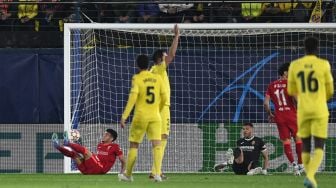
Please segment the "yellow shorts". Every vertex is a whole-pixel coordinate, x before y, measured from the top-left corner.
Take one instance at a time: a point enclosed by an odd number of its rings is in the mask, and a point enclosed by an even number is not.
[[[165,106],[162,110],[160,114],[161,115],[162,123],[161,134],[164,134],[169,135],[170,129],[170,108],[169,106]]]
[[[311,119],[301,119],[299,116],[298,118],[298,133],[297,135],[302,138],[307,138],[311,136],[322,138],[327,138],[328,134],[328,117],[317,118]]]
[[[130,129],[129,140],[131,142],[141,143],[145,134],[146,133],[148,140],[161,140],[161,126],[162,122],[160,120],[156,121],[147,121],[139,119],[133,119],[132,124]]]

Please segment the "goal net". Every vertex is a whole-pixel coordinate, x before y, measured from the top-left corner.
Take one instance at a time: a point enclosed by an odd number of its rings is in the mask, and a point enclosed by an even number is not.
[[[320,39],[320,47],[319,56],[327,59],[333,64],[336,60],[336,24],[330,24],[180,24],[181,36],[175,59],[168,69],[171,86],[171,131],[162,168],[164,172],[211,172],[215,163],[219,163],[225,159],[225,151],[229,148],[235,147],[237,139],[241,137],[241,126],[243,122],[252,122],[255,126],[255,135],[264,139],[267,144],[270,160],[270,171],[277,172],[287,172],[291,169],[284,154],[275,124],[270,124],[264,111],[263,104],[264,95],[269,83],[278,78],[277,70],[280,64],[291,61],[304,55],[302,44],[305,37],[314,36]],[[135,60],[137,55],[144,54],[151,56],[154,51],[158,49],[169,50],[173,36],[173,24],[66,24],[64,42],[65,65],[64,70],[64,103],[65,113],[64,126],[65,130],[72,128],[80,130],[82,137],[82,144],[88,147],[92,152],[96,152],[96,147],[105,129],[110,128],[116,129],[119,135],[117,141],[127,155],[129,126],[123,131],[118,125],[122,113],[127,101],[132,77],[137,71]],[[329,101],[330,115],[329,137],[326,143],[326,154],[320,171],[336,171],[336,165],[336,137],[335,120],[336,97]],[[150,171],[152,162],[150,142],[144,141],[139,150],[135,171],[142,172]],[[70,172],[76,170],[69,159],[65,159],[64,172]],[[111,172],[119,171],[119,165],[117,161]]]

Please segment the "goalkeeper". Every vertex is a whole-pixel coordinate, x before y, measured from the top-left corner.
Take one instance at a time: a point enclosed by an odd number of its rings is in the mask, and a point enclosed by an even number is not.
[[[59,142],[57,134],[53,132],[52,138],[52,142],[55,148],[61,152],[64,155],[73,159],[77,166],[79,171],[83,174],[106,174],[113,166],[117,157],[121,163],[121,168],[120,172],[122,173],[125,171],[125,167],[126,163],[123,157],[123,153],[120,148],[118,144],[114,143],[117,138],[117,132],[112,129],[107,129],[103,135],[101,143],[98,144],[97,149],[97,154],[91,153],[87,148],[75,143],[70,142],[67,132],[64,132],[63,147]]]
[[[223,169],[232,164],[232,169],[236,175],[252,175],[261,174],[267,175],[267,169],[269,161],[268,157],[268,153],[265,145],[263,140],[259,137],[253,136],[253,123],[245,123],[243,126],[243,133],[244,137],[238,140],[237,141],[237,148],[233,149],[233,152],[230,148],[227,153],[227,160],[223,163],[214,165],[215,172],[216,171],[224,170]],[[259,162],[260,154],[262,154],[264,161],[263,168],[259,167]]]

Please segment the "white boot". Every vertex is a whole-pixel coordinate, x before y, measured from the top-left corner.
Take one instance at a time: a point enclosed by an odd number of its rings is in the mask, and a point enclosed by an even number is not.
[[[254,175],[261,174],[262,170],[262,168],[261,167],[257,167],[255,168],[250,170],[247,174],[248,175]]]
[[[155,175],[154,177],[154,181],[157,182],[162,182],[162,179],[160,175]]]
[[[118,174],[118,177],[119,181],[132,182],[133,182],[133,177],[131,176],[129,177],[124,174]]]
[[[301,176],[301,173],[298,165],[294,162],[292,163],[293,167],[293,171],[295,176]]]

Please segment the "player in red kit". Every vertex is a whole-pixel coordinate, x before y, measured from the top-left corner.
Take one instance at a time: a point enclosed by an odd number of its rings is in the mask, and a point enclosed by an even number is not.
[[[301,155],[302,151],[302,143],[301,139],[297,137],[297,132],[298,128],[297,124],[296,109],[295,99],[289,96],[287,92],[287,79],[288,75],[289,63],[285,63],[279,68],[278,72],[281,77],[277,80],[273,81],[268,87],[265,97],[264,104],[265,109],[268,114],[270,122],[275,122],[277,126],[280,138],[283,144],[284,151],[289,161],[293,166],[295,175],[299,175],[303,172],[303,168]],[[297,163],[294,160],[294,159],[291,147],[291,137],[295,140],[296,145]],[[270,101],[272,101],[274,105],[274,115],[271,110]]]
[[[75,161],[78,168],[81,173],[86,174],[104,174],[108,172],[113,166],[117,157],[121,163],[121,168],[120,173],[124,173],[125,169],[125,161],[123,157],[123,153],[120,148],[118,144],[114,143],[117,138],[117,132],[111,129],[107,129],[103,136],[101,143],[98,144],[97,149],[97,154],[91,153],[87,148],[82,146],[79,144],[70,142],[68,138],[67,132],[64,133],[64,142],[63,146],[60,145],[56,132],[52,136],[52,140],[54,147],[58,150],[64,155],[71,158]]]

